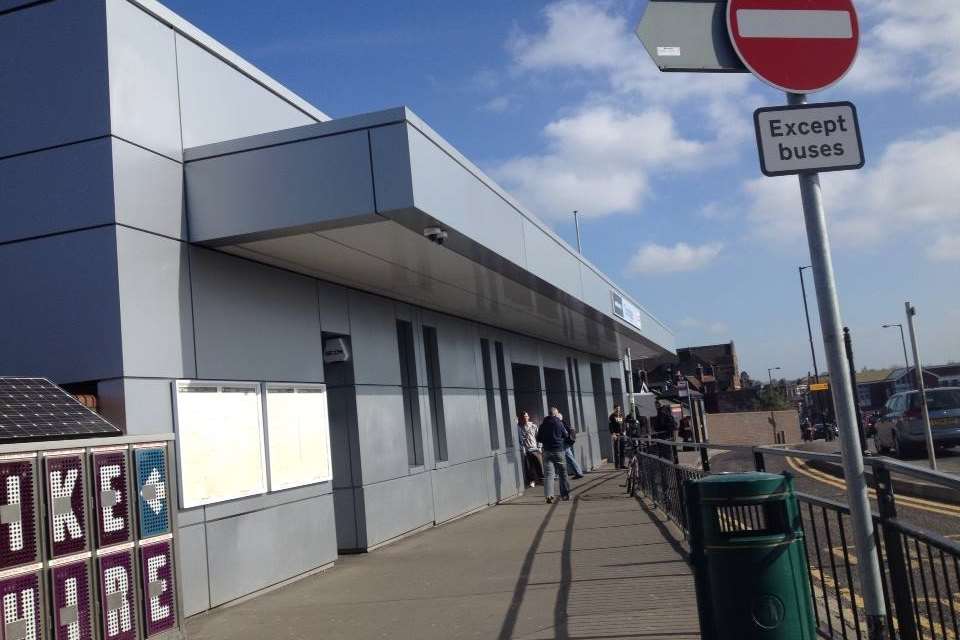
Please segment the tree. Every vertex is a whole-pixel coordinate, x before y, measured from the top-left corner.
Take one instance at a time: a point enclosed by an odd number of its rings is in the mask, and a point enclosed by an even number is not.
[[[757,396],[756,405],[756,410],[769,411],[787,410],[791,408],[791,404],[783,392],[783,385],[766,385]]]

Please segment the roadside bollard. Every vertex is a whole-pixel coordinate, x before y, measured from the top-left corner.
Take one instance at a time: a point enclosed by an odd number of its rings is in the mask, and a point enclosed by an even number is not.
[[[757,472],[738,474],[718,474],[686,482],[684,487],[702,638],[706,640],[813,640],[816,636],[799,509],[791,476]]]

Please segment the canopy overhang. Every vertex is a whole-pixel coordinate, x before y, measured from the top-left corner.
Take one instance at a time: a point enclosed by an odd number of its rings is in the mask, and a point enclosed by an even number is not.
[[[610,358],[619,359],[629,346],[634,357],[656,357],[674,350],[672,332],[508,195],[409,110],[403,107],[186,150],[185,154],[186,198],[191,241],[252,259]],[[424,230],[435,226],[447,233],[442,245],[425,238]],[[622,320],[624,303],[633,308],[632,322]]]

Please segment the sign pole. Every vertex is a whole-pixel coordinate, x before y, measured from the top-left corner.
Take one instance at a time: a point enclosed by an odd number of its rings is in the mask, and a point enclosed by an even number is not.
[[[853,391],[843,345],[842,327],[818,172],[798,174],[822,330],[834,401],[843,461],[843,466],[858,564],[858,572],[870,640],[880,640],[887,637],[887,620],[873,524],[856,421]],[[787,93],[788,105],[802,105],[806,103],[806,94]]]

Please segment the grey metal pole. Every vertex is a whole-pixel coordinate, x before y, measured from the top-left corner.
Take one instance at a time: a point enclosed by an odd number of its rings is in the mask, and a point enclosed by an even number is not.
[[[625,358],[626,382],[626,386],[628,395],[630,414],[635,417],[633,378],[632,360],[631,349],[628,347],[625,352],[624,360]]]
[[[936,470],[937,466],[929,415],[928,404],[925,391],[925,385],[922,373],[922,365],[917,340],[914,319],[917,311],[908,300],[905,304],[908,325],[911,339],[911,343],[914,359],[915,372],[920,399],[925,433],[929,464],[932,470]]]
[[[875,640],[887,638],[887,614],[883,596],[881,576],[859,437],[856,427],[854,396],[842,340],[842,325],[818,173],[806,173],[798,175],[823,337],[839,432],[845,480],[858,565],[858,572],[869,639]],[[789,105],[806,104],[806,94],[786,93]]]
[[[575,223],[576,234],[577,246],[578,253],[582,254],[581,237],[580,232],[580,228],[578,214],[578,210],[574,210],[573,212]]]

